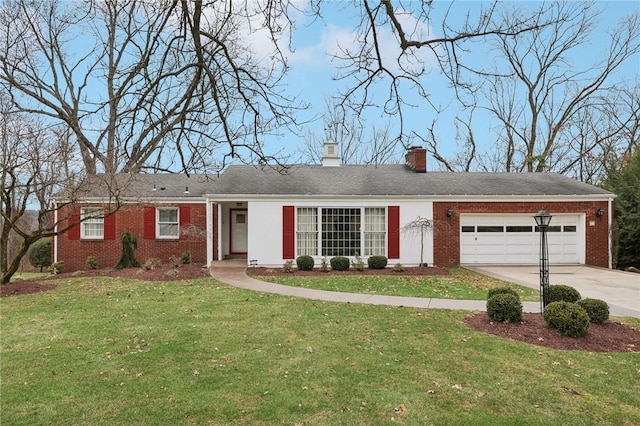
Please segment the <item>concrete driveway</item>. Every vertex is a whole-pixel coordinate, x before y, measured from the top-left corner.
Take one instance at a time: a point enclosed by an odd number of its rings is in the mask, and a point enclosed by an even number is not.
[[[583,298],[592,298],[604,300],[609,304],[611,316],[628,316],[640,318],[640,274],[609,269],[590,267],[582,265],[568,266],[552,266],[550,268],[550,284],[565,284],[575,288],[579,291]],[[477,266],[463,265],[468,269],[496,278],[536,289],[540,289],[539,270],[538,266]]]

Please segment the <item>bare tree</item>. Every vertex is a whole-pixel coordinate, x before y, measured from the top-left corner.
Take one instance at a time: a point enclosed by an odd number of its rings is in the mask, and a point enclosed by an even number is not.
[[[205,7],[201,1],[96,1],[68,2],[56,0],[16,0],[0,5],[0,22],[4,29],[0,37],[0,85],[12,98],[15,110],[37,115],[54,124],[64,123],[73,134],[87,173],[137,172],[145,168],[194,170],[220,169],[229,157],[237,157],[243,149],[246,159],[264,158],[260,134],[279,131],[293,123],[294,101],[281,95],[279,83],[284,67],[284,59],[278,54],[276,42],[272,43],[273,52],[253,52],[248,40],[243,41],[241,30],[272,14],[283,14],[277,8],[286,6],[286,0],[262,10],[230,1],[208,3]],[[275,18],[261,23],[275,40],[281,31]]]
[[[349,111],[327,99],[326,104],[327,113],[323,116],[324,133],[320,136],[310,131],[304,141],[302,148],[303,161],[319,165],[323,156],[323,143],[330,141],[338,143],[340,148],[341,164],[354,164],[375,165],[396,162],[402,155],[402,147],[391,137],[390,123],[380,126],[372,125],[367,129],[362,122]]]
[[[287,46],[300,9],[320,19],[328,0],[309,0],[307,8],[291,0],[205,2],[201,0],[109,1],[14,0],[1,3],[0,23],[4,29],[0,36],[0,86],[12,96],[15,110],[39,115],[52,123],[64,123],[72,133],[88,173],[138,172],[148,167],[157,170],[221,170],[230,158],[264,162],[278,159],[265,154],[263,136],[283,134],[289,129],[296,129],[296,111],[305,104],[287,96],[282,82],[287,70]],[[541,11],[519,20],[505,20],[498,12],[497,2],[478,10],[459,27],[452,27],[447,10],[438,36],[430,33],[432,3],[428,1],[393,4],[388,0],[353,2],[344,5],[361,15],[354,48],[344,48],[338,59],[347,85],[340,99],[343,106],[359,114],[365,108],[380,105],[383,113],[397,120],[398,133],[392,139],[404,142],[404,107],[403,91],[412,91],[429,101],[429,90],[423,77],[432,71],[431,60],[454,81],[462,65],[458,59],[466,41],[496,37],[512,38],[547,24]],[[382,41],[390,37],[398,52],[395,58],[386,56]],[[383,93],[376,88],[389,82]],[[386,101],[378,95],[388,93]]]
[[[0,275],[0,284],[6,284],[16,272],[32,244],[41,239],[64,233],[74,225],[67,217],[59,213],[70,203],[76,202],[78,191],[87,190],[87,181],[77,172],[79,164],[73,164],[74,152],[73,146],[65,138],[65,133],[43,126],[41,122],[17,113],[10,112],[4,97],[0,97]],[[112,187],[104,191],[106,203],[109,207],[103,215],[111,213],[119,207],[118,190]],[[54,204],[53,197],[57,194],[60,201]],[[104,177],[100,179],[103,185],[109,182]]]
[[[594,165],[603,164],[603,156],[612,150],[619,152],[628,152],[629,144],[635,144],[626,137],[637,132],[638,122],[637,98],[638,92],[637,82],[616,81],[615,72],[629,61],[637,60],[640,54],[640,13],[631,14],[609,31],[609,48],[599,56],[597,52],[585,57],[583,49],[596,37],[602,37],[595,31],[602,11],[597,3],[551,3],[546,13],[551,24],[521,34],[517,37],[497,36],[493,44],[498,56],[488,61],[489,67],[465,70],[466,81],[459,92],[461,101],[476,108],[475,121],[465,121],[466,136],[473,139],[475,131],[487,132],[487,123],[493,123],[491,129],[497,136],[491,148],[483,152],[470,151],[467,158],[476,168],[493,171],[524,171],[533,172],[554,171],[589,181],[600,171]],[[438,144],[432,143],[432,149],[436,158],[440,157]],[[522,18],[516,14],[511,17],[514,23],[520,22]]]

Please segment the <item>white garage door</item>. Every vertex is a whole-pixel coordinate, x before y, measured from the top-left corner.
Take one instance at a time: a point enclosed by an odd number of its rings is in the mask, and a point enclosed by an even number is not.
[[[484,215],[462,214],[460,218],[461,227],[460,231],[461,259],[461,264],[539,264],[540,236],[536,229],[534,218],[530,215]],[[554,215],[548,230],[548,238],[549,260],[550,264],[579,264],[582,251],[580,234],[582,233],[579,215]]]

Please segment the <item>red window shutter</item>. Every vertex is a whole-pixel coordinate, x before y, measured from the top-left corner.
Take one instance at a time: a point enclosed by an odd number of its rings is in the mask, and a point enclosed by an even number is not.
[[[79,207],[73,205],[71,215],[68,220],[68,225],[73,227],[68,230],[67,234],[69,240],[80,240],[80,212]]]
[[[399,206],[388,206],[388,227],[387,231],[388,245],[388,259],[400,259],[400,225]]]
[[[283,206],[283,240],[282,253],[283,259],[291,259],[295,258],[295,206]]]
[[[151,206],[145,206],[143,216],[144,216],[143,221],[144,221],[143,228],[143,239],[155,239],[155,224],[156,220],[155,207]]]
[[[187,226],[191,223],[190,214],[190,206],[180,206],[179,209],[179,224],[180,228],[179,235],[182,236],[183,232]]]
[[[104,239],[107,240],[111,240],[115,239],[116,230],[115,229],[115,214],[113,213],[106,216],[105,215],[104,222]]]

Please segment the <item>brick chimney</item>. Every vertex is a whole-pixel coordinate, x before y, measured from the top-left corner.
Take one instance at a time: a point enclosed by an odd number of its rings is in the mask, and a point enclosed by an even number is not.
[[[427,151],[423,148],[414,146],[409,148],[405,156],[405,165],[417,173],[426,173],[427,169],[426,161],[426,157]]]

